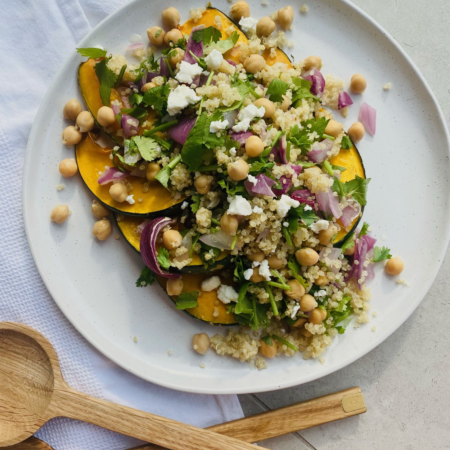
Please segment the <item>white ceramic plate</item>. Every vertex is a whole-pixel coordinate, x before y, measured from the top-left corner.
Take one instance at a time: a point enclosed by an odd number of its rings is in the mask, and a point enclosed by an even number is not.
[[[368,176],[372,178],[364,220],[372,224],[376,238],[386,236],[387,240],[379,244],[387,245],[407,262],[404,277],[411,286],[402,286],[387,278],[379,266],[377,279],[371,285],[373,292],[372,308],[379,313],[369,324],[338,337],[324,355],[325,363],[303,360],[300,356],[270,361],[268,370],[259,371],[230,358],[220,358],[211,351],[203,358],[191,350],[191,336],[202,331],[210,334],[227,330],[201,323],[176,310],[158,287],[136,289],[135,282],[144,263],[123,239],[99,242],[90,235],[94,220],[90,212],[91,196],[78,178],[61,180],[57,168],[59,161],[75,153],[61,144],[61,131],[67,124],[62,118],[62,109],[66,99],[80,97],[77,84],[77,67],[81,59],[74,51],[56,76],[39,110],[30,137],[24,171],[23,202],[27,235],[38,268],[52,296],[73,325],[98,349],[124,368],[145,379],[174,389],[202,393],[246,393],[279,389],[307,382],[334,372],[361,357],[384,340],[404,322],[423,298],[436,276],[449,240],[449,138],[442,114],[426,82],[408,57],[384,30],[356,7],[344,0],[309,1],[310,11],[306,14],[299,14],[299,3],[295,2],[295,30],[288,35],[296,44],[288,53],[300,59],[313,54],[323,57],[325,74],[331,73],[348,81],[353,73],[363,73],[368,81],[368,89],[362,98],[378,110],[377,134],[374,138],[368,137],[359,145]],[[121,9],[101,23],[79,44],[80,48],[101,45],[113,53],[124,52],[130,35],[137,32],[145,37],[147,28],[158,23],[161,11],[169,5],[166,1],[138,0]],[[68,203],[73,214],[62,227],[49,222],[50,210],[59,203]],[[270,7],[262,8],[260,0],[250,0],[253,16],[259,18],[292,1],[270,1]],[[203,5],[203,1],[172,0],[171,4],[180,10],[183,22],[188,18],[189,8]],[[353,96],[355,102],[345,123],[348,127],[357,118],[361,96]],[[230,4],[222,0],[214,2],[214,6],[227,12]],[[382,85],[392,81],[393,89],[384,93]],[[58,193],[55,185],[65,183],[66,189]],[[203,361],[207,368],[198,367]]]

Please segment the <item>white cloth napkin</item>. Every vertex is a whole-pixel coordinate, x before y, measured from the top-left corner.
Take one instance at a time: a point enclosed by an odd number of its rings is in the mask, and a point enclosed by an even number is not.
[[[28,246],[23,225],[21,197],[22,170],[28,136],[40,102],[49,84],[68,54],[89,30],[127,0],[17,0],[3,2],[0,17],[0,158],[0,320],[26,323],[41,331],[53,344],[58,352],[64,376],[71,386],[90,394],[198,426],[204,427],[242,417],[242,410],[236,396],[212,396],[181,393],[157,386],[139,379],[120,368],[100,354],[82,338],[61,313],[47,291],[37,271]],[[38,436],[59,450],[85,449],[102,450],[124,449],[139,444],[136,440],[91,426],[66,419],[55,419],[43,427]]]

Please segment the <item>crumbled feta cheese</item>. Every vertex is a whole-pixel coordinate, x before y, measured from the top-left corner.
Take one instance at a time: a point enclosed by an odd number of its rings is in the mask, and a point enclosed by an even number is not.
[[[202,75],[207,76],[211,75],[210,74],[210,72],[205,70],[202,72]]]
[[[267,260],[263,260],[260,265],[259,268],[259,274],[262,276],[267,280],[265,281],[270,281],[271,279],[271,274],[268,262]]]
[[[263,213],[263,209],[262,208],[258,206],[254,206],[253,211],[253,213],[259,214]]]
[[[216,49],[213,49],[205,59],[205,61],[207,65],[208,70],[213,71],[214,71],[218,70],[223,60],[223,54]]]
[[[255,177],[250,174],[248,176],[248,181],[254,185],[254,186],[256,185],[258,181],[256,177]]]
[[[304,211],[309,211],[313,209],[312,207],[306,204],[304,208]]]
[[[217,296],[220,301],[225,304],[228,304],[232,301],[236,302],[238,299],[238,293],[234,290],[233,286],[221,285],[217,293]]]
[[[134,195],[135,194],[127,196],[126,200],[130,205],[135,204],[135,201],[133,197]]]
[[[142,159],[141,155],[139,151],[136,147],[130,150],[128,146],[124,146],[124,160],[125,164],[133,165]]]
[[[393,83],[389,82],[383,85],[383,89],[386,91],[390,90],[392,88],[392,84]]]
[[[252,266],[253,268],[257,267],[261,265],[261,263],[257,261],[253,261]]]
[[[324,290],[320,290],[318,291],[313,295],[316,297],[323,297],[327,295],[327,292]]]
[[[230,205],[227,212],[230,215],[237,215],[248,216],[252,214],[252,207],[250,203],[250,202],[243,197],[239,195],[237,195],[230,200]]]
[[[189,202],[184,201],[181,206],[182,211],[183,210],[186,209],[189,204],[187,203]]]
[[[257,117],[262,118],[265,113],[265,109],[263,106],[259,107],[259,108],[252,104],[250,104],[240,111],[238,117],[239,121],[232,129],[236,132],[247,131],[250,125],[251,120]]]
[[[235,149],[234,147],[230,149],[229,152],[231,156],[235,156],[236,154],[236,147]]]
[[[201,74],[203,70],[197,63],[193,64],[188,63],[185,61],[181,61],[179,72],[176,74],[175,79],[182,83],[189,84],[193,83],[193,79],[197,76]]]
[[[219,277],[217,276],[213,276],[203,281],[201,285],[201,290],[207,292],[213,291],[213,290],[217,288],[221,285],[221,281]]]
[[[326,220],[319,220],[311,225],[310,224],[310,229],[316,233],[318,233],[323,230],[327,230],[329,227],[329,222]]]
[[[296,208],[300,205],[299,201],[293,199],[286,195],[282,195],[280,199],[277,204],[277,212],[279,217],[284,218],[287,214],[290,208],[292,207]]]
[[[292,311],[291,318],[291,319],[295,319],[296,315],[300,308],[300,305],[298,304],[296,305],[295,305]]]
[[[172,116],[177,114],[183,109],[189,105],[193,104],[201,100],[201,97],[196,95],[195,91],[184,85],[180,85],[174,90],[170,92],[168,99],[168,105],[167,112]]]
[[[283,222],[283,226],[287,228],[288,226],[289,228],[289,223],[287,222]]]
[[[242,17],[240,21],[239,22],[240,27],[242,28],[244,32],[248,32],[251,29],[256,28],[258,21],[257,19],[250,17]]]
[[[251,280],[250,279],[253,274],[254,269],[252,268],[248,268],[250,269],[245,270],[243,274],[244,274],[244,278],[247,280]]]
[[[212,121],[210,125],[210,133],[215,133],[221,130],[225,130],[226,128],[229,124],[228,120],[224,119],[226,120],[220,121],[222,120],[216,121]]]

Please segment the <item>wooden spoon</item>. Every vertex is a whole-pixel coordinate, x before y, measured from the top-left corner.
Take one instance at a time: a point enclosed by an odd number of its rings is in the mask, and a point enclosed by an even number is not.
[[[83,421],[174,450],[255,450],[251,444],[206,430],[198,428],[86,395],[69,387],[63,379],[55,350],[47,339],[34,329],[21,324],[4,322],[0,324],[0,448],[20,443],[34,434],[50,419],[61,416]]]

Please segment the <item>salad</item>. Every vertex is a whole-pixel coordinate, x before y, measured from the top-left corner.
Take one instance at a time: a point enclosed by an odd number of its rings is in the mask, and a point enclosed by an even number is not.
[[[245,0],[233,3],[228,16],[213,7],[191,9],[191,18],[180,26],[180,14],[173,6],[162,12],[163,27],[155,26],[147,30],[149,44],[135,34],[125,51],[132,63],[122,54],[110,55],[102,48],[80,48],[76,50],[88,59],[80,64],[78,74],[80,90],[88,111],[84,111],[76,98],[66,102],[63,117],[76,123],[63,131],[63,143],[76,147],[76,158],[63,160],[58,169],[65,178],[79,174],[94,197],[92,212],[97,219],[92,234],[101,241],[113,234],[112,214],[125,240],[142,256],[144,268],[135,285],[141,288],[158,282],[174,302],[174,307],[201,321],[228,327],[227,333],[196,334],[193,338],[193,349],[202,355],[211,348],[218,354],[253,362],[259,369],[266,368],[266,359],[281,355],[319,358],[336,335],[344,333],[352,320],[355,327],[368,321],[370,290],[366,283],[374,278],[374,265],[384,261],[386,274],[397,277],[403,270],[403,260],[390,254],[389,248],[377,246],[369,225],[361,222],[369,183],[359,150],[353,145],[376,130],[376,110],[363,101],[358,120],[346,132],[338,117],[352,114],[353,101],[342,79],[322,73],[322,59],[317,55],[296,61],[281,49],[294,46],[285,35],[294,22],[294,9],[289,6],[258,20],[253,18]],[[368,83],[362,74],[355,74],[348,85],[352,95],[363,95]],[[61,224],[69,217],[69,205],[59,205],[51,212],[51,220]]]

